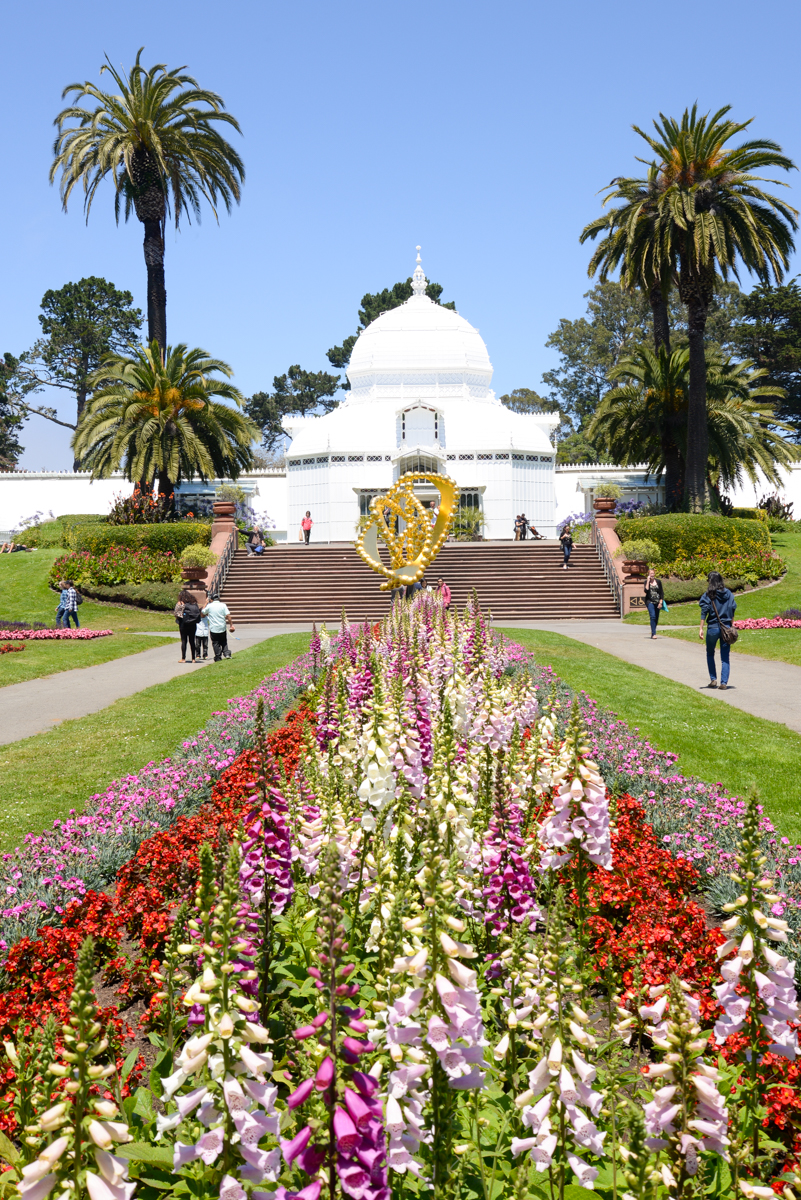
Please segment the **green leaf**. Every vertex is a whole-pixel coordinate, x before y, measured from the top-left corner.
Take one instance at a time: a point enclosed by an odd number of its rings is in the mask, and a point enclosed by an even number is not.
[[[140,1052],[138,1048],[133,1048],[126,1058],[121,1069],[120,1076],[120,1083],[124,1084],[137,1062],[139,1057]]]
[[[12,1165],[16,1164],[20,1157],[19,1152],[7,1136],[0,1131],[0,1157],[7,1162]]]
[[[132,1111],[142,1118],[146,1121],[152,1121],[154,1117],[153,1094],[150,1090],[144,1087],[138,1087],[134,1095],[134,1103]]]
[[[564,1200],[598,1200],[598,1193],[576,1184],[567,1184],[564,1190]]]
[[[174,1187],[174,1179],[170,1177],[159,1178],[149,1174],[140,1174],[137,1178],[139,1183],[149,1185],[160,1190],[167,1190],[172,1191]]]
[[[131,1142],[114,1148],[118,1154],[133,1161],[141,1161],[152,1165],[171,1169],[173,1164],[173,1155],[171,1150],[166,1147],[155,1146],[150,1143],[140,1142]]]

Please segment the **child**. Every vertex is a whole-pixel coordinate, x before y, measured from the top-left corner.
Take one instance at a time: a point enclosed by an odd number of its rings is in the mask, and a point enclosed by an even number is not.
[[[195,639],[198,653],[202,653],[202,658],[207,660],[208,654],[208,647],[209,629],[207,617],[201,615],[201,618],[198,623],[196,628]]]

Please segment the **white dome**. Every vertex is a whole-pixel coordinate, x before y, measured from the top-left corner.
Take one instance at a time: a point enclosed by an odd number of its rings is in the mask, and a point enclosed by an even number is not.
[[[439,376],[479,377],[484,386],[489,386],[493,370],[485,344],[478,331],[456,312],[435,303],[425,295],[415,294],[402,305],[382,314],[361,333],[354,346],[347,373],[352,386],[383,382],[377,375],[410,376],[424,373]]]

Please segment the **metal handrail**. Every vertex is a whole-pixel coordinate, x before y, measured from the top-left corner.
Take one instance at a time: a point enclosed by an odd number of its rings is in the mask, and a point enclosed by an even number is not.
[[[229,536],[218,560],[212,580],[207,590],[209,594],[220,593],[227,577],[228,572],[238,546],[238,529],[235,524]]]
[[[622,620],[624,613],[624,593],[622,584],[614,561],[605,540],[598,529],[596,523],[595,515],[593,515],[592,526],[592,535],[605,576]]]

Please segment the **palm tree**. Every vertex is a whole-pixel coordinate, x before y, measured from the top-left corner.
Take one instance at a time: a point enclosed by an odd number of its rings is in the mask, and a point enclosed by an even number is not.
[[[230,213],[232,201],[239,202],[245,170],[240,156],[214,125],[221,122],[241,132],[236,119],[225,111],[219,95],[201,88],[182,68],[170,71],[161,63],[147,70],[140,64],[141,48],[126,79],[107,61],[100,72],[109,71],[121,94],[106,93],[90,82],[69,84],[62,93],[62,100],[71,95],[74,101],[55,118],[57,128],[50,182],[61,172],[60,192],[65,212],[74,186],[82,184],[87,218],[98,187],[105,176],[111,176],[115,190],[115,214],[118,221],[121,207],[127,222],[132,210],[144,226],[144,253],[147,270],[148,342],[156,340],[164,352],[167,342],[164,267],[164,237],[166,217],[172,212],[177,230],[182,216],[200,218],[201,200],[206,199],[217,219],[217,207],[221,202]],[[97,102],[94,108],[81,107],[84,99]]]
[[[657,352],[643,346],[609,370],[610,381],[622,381],[603,397],[588,431],[588,438],[600,438],[614,459],[623,466],[647,461],[650,472],[658,476],[665,475],[666,506],[672,510],[681,506],[685,468],[683,446],[685,438],[687,405],[688,349],[684,348],[670,352],[663,344]]]
[[[588,273],[591,278],[598,271],[600,282],[606,282],[614,271],[619,270],[621,285],[625,288],[641,287],[648,296],[652,311],[655,348],[658,354],[664,346],[670,354],[670,331],[667,300],[676,264],[662,257],[662,249],[657,228],[659,182],[657,164],[650,164],[647,179],[617,179],[611,184],[603,206],[616,199],[623,202],[586,226],[580,237],[580,243],[595,239],[599,234],[606,234],[589,262]]]
[[[726,279],[730,270],[737,276],[738,259],[762,281],[780,280],[794,245],[792,234],[797,227],[797,211],[757,185],[762,182],[781,183],[753,173],[766,168],[792,169],[794,165],[774,141],[753,139],[729,150],[726,144],[750,125],[726,119],[730,105],[699,118],[696,105],[685,111],[680,123],[661,114],[655,125],[658,137],[651,137],[634,125],[635,131],[647,141],[655,157],[641,186],[649,195],[646,218],[637,230],[651,233],[654,270],[672,269],[688,315],[689,359],[686,470],[686,494],[691,512],[705,508],[709,435],[706,408],[706,370],[704,339],[708,308],[713,296],[717,270]],[[630,187],[621,195],[626,206]]]
[[[651,474],[665,475],[668,506],[680,493],[680,482],[684,472],[690,371],[690,350],[685,347],[668,354],[663,347],[658,356],[646,347],[620,362],[609,375],[622,382],[603,397],[587,434],[600,440],[622,466],[645,461]],[[768,372],[749,361],[733,362],[728,359],[713,359],[709,363],[707,385],[708,465],[706,483],[713,492],[739,484],[744,474],[754,483],[760,471],[769,482],[782,486],[778,468],[801,458],[801,449],[781,437],[781,431],[792,432],[792,427],[776,420],[772,401],[784,395],[783,389],[759,384]],[[676,461],[669,460],[664,447],[676,445]]]
[[[245,416],[216,397],[242,405],[243,397],[234,385],[213,375],[232,376],[228,364],[208,357],[205,351],[180,345],[167,348],[164,357],[156,340],[130,357],[109,354],[91,381],[96,388],[71,442],[76,455],[97,479],[122,468],[127,478],[148,488],[157,477],[159,495],[170,497],[174,484],[197,475],[203,479],[233,477],[252,466],[251,444],[259,437],[259,429]]]

